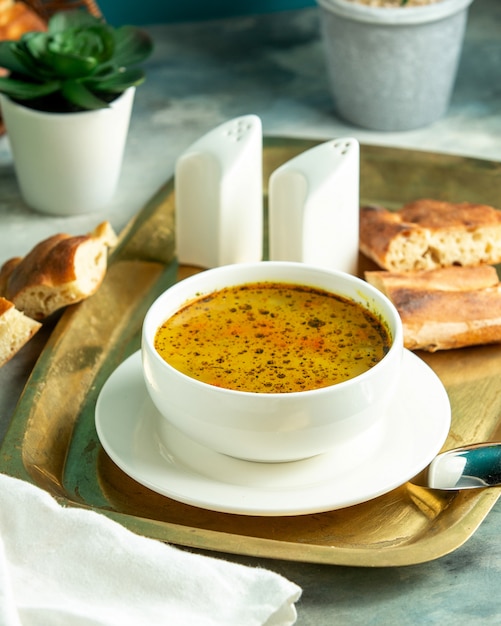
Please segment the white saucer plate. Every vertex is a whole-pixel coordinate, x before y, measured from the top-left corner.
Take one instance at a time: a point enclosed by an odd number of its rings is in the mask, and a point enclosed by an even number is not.
[[[383,420],[383,432],[372,449],[361,460],[353,459],[347,465],[336,462],[339,455],[334,451],[308,459],[286,463],[256,463],[235,459],[204,448],[164,422],[149,398],[142,375],[140,352],[136,352],[119,366],[102,387],[96,407],[96,429],[104,449],[117,466],[136,481],[156,492],[180,502],[220,512],[265,516],[276,516],[309,514],[348,507],[377,497],[405,483],[429,464],[442,447],[450,428],[451,410],[447,392],[433,370],[416,355],[405,350],[401,380],[395,397]],[[164,424],[160,439],[158,426]]]

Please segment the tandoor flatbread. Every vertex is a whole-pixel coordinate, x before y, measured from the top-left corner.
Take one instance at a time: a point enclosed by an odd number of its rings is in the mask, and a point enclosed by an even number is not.
[[[474,267],[450,267],[437,270],[412,272],[369,271],[365,273],[366,280],[388,296],[399,312],[404,327],[404,346],[412,350],[420,349],[430,351],[458,348],[468,346],[501,342],[501,287],[495,267],[481,265]]]
[[[501,262],[501,212],[490,206],[465,202],[456,204],[432,199],[423,199],[404,205],[399,211],[390,211],[380,206],[370,206],[362,207],[360,213],[360,250],[381,267],[394,272],[428,270],[455,265],[464,266],[473,266],[481,264],[495,264]]]

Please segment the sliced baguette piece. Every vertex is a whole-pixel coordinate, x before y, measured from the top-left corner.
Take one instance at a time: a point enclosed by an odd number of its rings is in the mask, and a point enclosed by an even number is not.
[[[365,271],[365,279],[385,294],[397,308],[403,324],[405,347],[411,350],[419,349],[431,352],[468,346],[501,342],[501,288],[495,268],[488,266],[475,267],[450,267],[437,270],[398,273],[386,271]]]
[[[366,271],[364,275],[367,280],[381,291],[387,295],[401,288],[419,291],[471,291],[496,286],[499,281],[496,269],[489,265],[480,265],[471,267],[465,267],[455,266],[430,270],[407,272],[373,271]]]
[[[13,303],[0,296],[0,368],[15,355],[36,333],[41,328],[42,324],[32,319],[16,309]]]
[[[23,258],[15,258],[6,262],[0,270],[0,295],[13,302],[17,309],[36,320],[43,320],[62,307],[79,302],[97,291],[106,273],[107,265],[108,248],[116,245],[117,238],[109,222],[103,222],[88,235],[76,236],[57,234],[39,243]]]
[[[482,264],[495,264],[501,262],[501,212],[491,206],[464,202],[456,204],[432,199],[423,199],[404,205],[399,211],[391,211],[379,206],[365,206],[360,209],[360,249],[364,255],[376,262],[380,267],[393,271],[407,271],[426,270],[454,265],[471,266]]]

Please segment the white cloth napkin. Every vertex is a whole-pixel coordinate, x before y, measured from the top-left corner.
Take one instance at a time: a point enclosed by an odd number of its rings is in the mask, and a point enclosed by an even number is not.
[[[295,603],[302,593],[299,587],[276,573],[260,568],[253,568],[195,554],[137,535],[97,512],[59,505],[48,493],[24,481],[0,474],[0,625],[5,626],[220,626],[287,626],[296,622]]]

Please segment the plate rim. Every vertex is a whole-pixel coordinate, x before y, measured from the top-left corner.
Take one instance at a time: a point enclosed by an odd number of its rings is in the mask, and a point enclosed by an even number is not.
[[[433,423],[435,440],[420,456],[419,464],[406,468],[397,479],[388,479],[377,488],[351,498],[342,500],[323,500],[300,506],[292,502],[297,495],[305,494],[305,487],[290,488],[287,494],[292,500],[288,505],[286,496],[279,492],[286,504],[277,504],[277,488],[264,490],[257,496],[263,501],[268,501],[268,495],[274,494],[273,506],[262,504],[250,504],[243,498],[242,504],[235,504],[234,500],[224,502],[213,497],[202,497],[196,492],[177,491],[172,487],[166,488],[151,478],[151,472],[137,466],[137,457],[126,459],[117,450],[117,431],[108,424],[110,418],[103,413],[102,404],[107,401],[115,386],[120,385],[120,377],[130,375],[129,370],[137,370],[138,380],[137,385],[143,384],[147,413],[140,416],[134,439],[136,446],[145,445],[143,437],[150,438],[149,447],[154,449],[155,458],[150,457],[151,461],[162,461],[166,481],[181,477],[182,481],[190,480],[228,491],[229,496],[237,497],[242,494],[255,497],[255,487],[220,482],[209,476],[205,476],[174,460],[175,451],[168,450],[173,455],[169,460],[160,452],[161,444],[155,432],[137,434],[140,429],[154,426],[152,412],[158,413],[148,395],[140,370],[140,349],[121,363],[108,378],[99,394],[95,411],[95,423],[99,441],[114,463],[131,478],[154,492],[182,503],[217,512],[242,515],[273,516],[294,516],[325,512],[346,508],[372,500],[402,485],[427,466],[442,447],[449,432],[451,421],[451,409],[447,391],[436,374],[425,362],[412,352],[404,349],[403,370],[416,368],[433,383],[435,392],[440,394],[443,407],[431,418],[426,414],[425,428]],[[324,484],[326,490],[332,491],[330,486],[335,474],[315,484],[321,489]],[[384,440],[377,445],[376,454],[381,452],[383,446],[388,454],[388,441]],[[366,473],[362,465],[351,472]],[[438,426],[436,422],[437,413],[442,421]],[[409,418],[406,423],[415,424],[416,420]],[[424,422],[418,421],[420,429]],[[116,439],[110,442],[110,435]],[[150,424],[144,424],[145,420],[149,420]],[[388,464],[396,460],[390,458]],[[135,433],[129,432],[129,438]],[[308,490],[313,486],[308,483]],[[391,416],[386,416],[391,422]]]

